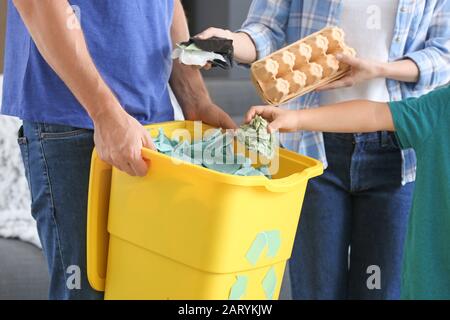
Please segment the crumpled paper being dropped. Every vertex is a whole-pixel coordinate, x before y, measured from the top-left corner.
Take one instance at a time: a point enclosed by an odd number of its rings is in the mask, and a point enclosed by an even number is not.
[[[209,39],[204,39],[192,38],[187,42],[178,44],[176,49],[172,52],[172,59],[179,59],[180,63],[187,65],[193,65],[203,67],[210,62],[213,67],[217,66],[227,70],[233,66],[233,41],[228,39],[213,37]]]
[[[263,118],[258,115],[248,124],[241,126],[237,131],[237,137],[238,141],[246,146],[250,150],[258,153],[269,159],[272,159],[275,153],[275,134],[268,133],[268,122]]]
[[[181,141],[171,140],[164,134],[164,130],[160,127],[158,136],[154,141],[155,146],[159,152],[177,159],[181,160],[213,170],[223,173],[242,176],[264,176],[271,179],[270,169],[266,166],[262,166],[258,168],[253,167],[251,159],[247,158],[243,155],[234,153],[233,143],[234,137],[228,133],[224,133],[219,129],[215,130],[209,134],[204,136],[202,140],[191,143],[185,140]]]

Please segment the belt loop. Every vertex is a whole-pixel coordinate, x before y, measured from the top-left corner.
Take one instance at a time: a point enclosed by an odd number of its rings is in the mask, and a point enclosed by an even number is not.
[[[381,146],[383,147],[387,147],[389,144],[390,140],[389,133],[386,131],[382,131],[381,133],[380,131],[380,136]]]

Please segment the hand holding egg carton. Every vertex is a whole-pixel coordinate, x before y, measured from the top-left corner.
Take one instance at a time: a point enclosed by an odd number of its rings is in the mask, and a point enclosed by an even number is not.
[[[350,70],[349,66],[339,62],[336,57],[337,54],[342,54],[356,56],[355,50],[347,46],[344,41],[345,34],[342,29],[335,27],[329,27],[322,30],[296,42],[252,64],[251,70],[252,80],[263,100],[270,104],[280,104],[310,92],[324,85],[343,77]]]

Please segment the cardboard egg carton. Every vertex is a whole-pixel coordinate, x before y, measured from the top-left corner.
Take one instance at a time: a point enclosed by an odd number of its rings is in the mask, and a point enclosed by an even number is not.
[[[275,52],[268,56],[253,63],[251,67],[251,74],[252,80],[258,92],[264,101],[270,104],[281,104],[310,92],[324,85],[343,77],[349,72],[350,68],[348,65],[341,63],[336,59],[336,54],[341,53],[352,56],[356,56],[356,51],[345,44],[345,34],[342,29],[335,27],[328,27]]]

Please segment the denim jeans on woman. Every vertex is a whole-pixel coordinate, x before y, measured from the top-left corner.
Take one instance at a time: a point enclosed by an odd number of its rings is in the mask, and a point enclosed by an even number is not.
[[[93,131],[66,126],[27,122],[25,121],[19,132],[19,143],[32,198],[32,214],[37,223],[38,231],[48,266],[50,277],[49,299],[102,299],[103,294],[92,289],[88,283],[86,271],[86,234],[87,200],[91,155],[94,146],[93,137]]]
[[[414,183],[401,186],[401,155],[394,133],[379,133],[366,134],[324,134],[326,153],[329,165],[323,176],[310,181],[306,193],[290,266],[293,299],[400,299],[400,291],[403,244],[406,232],[408,215],[411,207]]]

